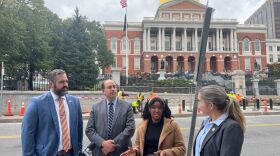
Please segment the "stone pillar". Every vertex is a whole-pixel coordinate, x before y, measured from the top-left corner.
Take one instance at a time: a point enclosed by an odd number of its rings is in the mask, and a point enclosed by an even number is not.
[[[143,51],[144,51],[148,50],[146,49],[146,45],[147,41],[146,42],[147,36],[146,28],[144,26],[143,39]]]
[[[246,90],[245,77],[245,73],[241,70],[236,70],[233,72],[232,81],[235,84],[234,87],[235,92],[238,93],[243,96],[246,96]]]
[[[195,51],[198,51],[198,31],[197,30],[199,29],[195,28]]]
[[[219,38],[220,42],[220,51],[224,51],[223,48],[223,32],[221,28],[220,31],[220,40]]]
[[[235,51],[238,51],[238,47],[237,34],[235,29],[234,32],[234,47]]]
[[[121,70],[117,68],[112,68],[112,80],[114,80],[119,87],[120,85],[120,74]]]
[[[280,94],[280,79],[278,79],[273,82],[276,82],[277,95],[279,96]]]
[[[161,51],[161,28],[158,28],[158,46],[157,51]]]
[[[184,28],[184,50],[186,53],[187,49],[187,28]]]
[[[173,28],[173,32],[172,43],[172,50],[175,51],[176,51],[176,28]]]
[[[230,51],[234,51],[233,48],[234,50],[233,43],[234,43],[233,40],[233,30],[231,28],[230,33]]]
[[[253,86],[253,92],[255,96],[259,96],[259,79],[254,79],[252,80]]]
[[[216,29],[216,37],[215,35],[216,39],[216,51],[220,51],[220,47],[219,44],[220,40],[219,42],[219,29]]]
[[[165,28],[162,28],[162,51],[165,51]]]

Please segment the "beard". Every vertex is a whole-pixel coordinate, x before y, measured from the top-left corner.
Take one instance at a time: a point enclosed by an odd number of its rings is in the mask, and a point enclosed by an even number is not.
[[[55,90],[53,90],[56,95],[61,96],[66,96],[64,95],[68,94],[68,87],[66,86],[62,87],[64,88],[58,89],[55,84],[54,89]]]

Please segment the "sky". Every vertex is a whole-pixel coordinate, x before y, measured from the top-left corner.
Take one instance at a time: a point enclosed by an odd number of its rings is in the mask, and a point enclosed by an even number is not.
[[[58,15],[60,18],[65,19],[73,16],[75,8],[78,7],[82,15],[87,17],[90,20],[100,21],[98,22],[104,23],[104,21],[123,21],[125,13],[125,9],[120,6],[120,0],[45,0],[45,6]],[[241,24],[263,4],[267,0],[209,0],[209,6],[215,9],[214,15],[213,13],[214,18],[237,19]],[[159,0],[127,0],[128,7],[127,14],[127,18],[128,22],[141,22],[144,17],[154,17],[156,12],[159,5]],[[200,0],[201,4],[206,4],[206,0]]]

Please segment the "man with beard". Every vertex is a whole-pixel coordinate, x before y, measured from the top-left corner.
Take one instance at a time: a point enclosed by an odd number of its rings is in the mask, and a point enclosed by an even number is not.
[[[124,101],[117,97],[117,87],[116,83],[112,80],[105,80],[102,84],[102,90],[105,98],[94,104],[93,105],[89,120],[87,124],[86,131],[87,136],[91,142],[92,150],[93,155],[102,156],[118,156],[132,146],[131,139],[134,133],[135,129],[135,124],[132,107],[130,103]]]
[[[82,148],[83,126],[82,116],[80,104],[79,99],[68,94],[68,79],[65,71],[60,69],[55,69],[49,73],[49,81],[50,91],[43,94],[37,97],[34,97],[31,99],[22,122],[22,131],[21,135],[22,143],[22,156],[55,156],[59,155],[64,156],[76,156]]]

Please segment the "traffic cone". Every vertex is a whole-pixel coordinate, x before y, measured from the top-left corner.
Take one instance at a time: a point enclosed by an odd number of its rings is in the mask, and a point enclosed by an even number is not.
[[[264,99],[264,112],[267,112],[268,110],[267,106],[267,102],[265,98]]]
[[[180,103],[181,99],[180,97],[178,98],[179,102],[178,111],[180,115],[182,113],[181,102]]]
[[[20,116],[24,116],[25,110],[24,102],[22,102],[20,112]]]
[[[7,107],[7,112],[6,116],[13,116],[12,112],[11,111],[11,101],[9,97]]]

